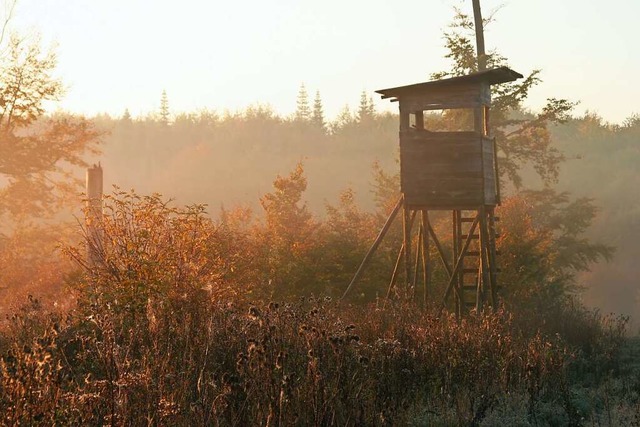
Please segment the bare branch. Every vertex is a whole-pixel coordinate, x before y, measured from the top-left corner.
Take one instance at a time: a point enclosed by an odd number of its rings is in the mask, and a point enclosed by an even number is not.
[[[4,42],[5,36],[7,32],[9,24],[13,16],[17,2],[17,0],[9,0],[9,4],[5,6],[5,18],[0,31],[0,46]]]

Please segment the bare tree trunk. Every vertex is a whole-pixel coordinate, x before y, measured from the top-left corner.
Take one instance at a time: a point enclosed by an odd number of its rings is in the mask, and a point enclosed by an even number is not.
[[[98,253],[102,245],[102,237],[100,229],[100,223],[102,219],[103,173],[102,167],[98,164],[87,169],[86,174],[86,189],[87,197],[86,206],[87,208],[85,213],[86,217],[88,241],[87,242],[87,254],[89,265],[93,266],[98,258]]]
[[[3,15],[4,20],[1,25],[0,36],[0,46],[3,43],[9,27],[9,24],[13,17],[14,11],[18,0],[11,0],[4,3],[4,17]]]
[[[475,25],[476,42],[477,50],[478,71],[484,71],[487,66],[487,59],[485,51],[484,35],[483,28],[483,22],[480,5],[480,0],[472,0]]]

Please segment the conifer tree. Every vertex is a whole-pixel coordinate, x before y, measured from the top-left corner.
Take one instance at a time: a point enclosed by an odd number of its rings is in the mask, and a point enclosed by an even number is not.
[[[160,120],[162,124],[167,125],[169,122],[170,116],[169,103],[167,95],[166,90],[163,90],[162,93],[160,103]]]
[[[358,121],[362,123],[372,119],[374,115],[375,111],[374,109],[372,97],[367,97],[367,93],[363,90],[361,94],[360,102],[358,110]]]
[[[539,114],[532,115],[513,113],[522,112],[522,103],[528,96],[530,90],[541,82],[539,70],[533,70],[523,80],[492,86],[491,128],[499,149],[499,167],[501,175],[519,188],[523,185],[519,170],[524,165],[530,165],[548,186],[557,180],[560,166],[564,156],[551,144],[549,126],[554,123],[562,123],[566,121],[575,103],[563,99],[549,98],[546,105]],[[474,26],[472,19],[461,11],[457,10],[450,31],[444,33],[445,47],[449,52],[444,56],[452,61],[451,70],[432,74],[432,79],[438,79],[464,75],[478,71],[478,63],[473,41],[475,34],[473,30]],[[507,59],[494,51],[490,51],[482,58],[488,69],[509,65]],[[472,119],[464,110],[449,110],[445,116],[447,123],[457,123]]]
[[[318,128],[324,130],[325,126],[325,122],[322,102],[319,91],[316,91],[316,94],[313,107],[312,119],[312,123]]]
[[[269,279],[276,293],[288,293],[309,285],[312,281],[310,272],[306,267],[307,263],[305,259],[309,251],[314,245],[314,233],[317,228],[314,223],[312,216],[302,197],[307,187],[307,182],[302,165],[298,164],[294,170],[287,176],[278,176],[273,184],[274,191],[263,196],[260,201],[265,213],[266,226],[263,237],[266,247]]]
[[[311,113],[309,105],[308,94],[304,83],[302,83],[299,89],[297,99],[297,106],[295,116],[295,120],[300,121],[309,121],[311,117]]]
[[[335,120],[331,124],[331,131],[334,133],[344,129],[355,123],[356,118],[354,117],[348,104],[346,104],[341,110]]]

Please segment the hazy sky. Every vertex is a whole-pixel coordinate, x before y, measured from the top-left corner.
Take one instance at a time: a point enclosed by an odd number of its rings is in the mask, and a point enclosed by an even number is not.
[[[120,116],[127,107],[134,116],[157,110],[162,90],[166,88],[172,111],[190,111],[202,108],[238,110],[254,103],[268,103],[283,116],[294,112],[297,91],[303,81],[312,97],[318,89],[323,99],[326,114],[331,120],[347,104],[356,109],[362,90],[372,95],[376,89],[428,80],[428,74],[448,68],[441,34],[453,17],[453,5],[470,12],[471,0],[241,0],[19,0],[13,28],[39,30],[46,44],[56,41],[59,60],[58,73],[69,89],[58,108],[91,115],[102,112]],[[637,20],[640,15],[640,0],[481,0],[485,16],[503,4],[485,35],[488,48],[496,48],[509,59],[512,68],[524,74],[541,68],[544,82],[533,92],[527,107],[539,108],[547,97],[563,97],[582,102],[576,112],[594,111],[609,121],[620,122],[633,113],[640,113],[640,85],[631,80],[640,77],[640,56],[636,48],[640,35]],[[394,109],[395,105],[379,101],[378,109]]]

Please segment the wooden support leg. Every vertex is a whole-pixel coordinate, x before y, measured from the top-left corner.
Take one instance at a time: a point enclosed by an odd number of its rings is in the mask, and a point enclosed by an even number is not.
[[[493,208],[488,212],[489,254],[490,280],[490,286],[491,304],[494,311],[496,311],[498,302],[497,291],[497,260],[496,239],[495,216]]]
[[[426,309],[428,303],[431,274],[430,255],[429,234],[428,230],[430,226],[429,222],[428,211],[422,209],[421,214],[422,249],[422,257],[423,289],[423,304]]]
[[[422,248],[423,230],[423,226],[422,221],[419,226],[418,239],[416,246],[416,252],[414,265],[412,285],[412,291],[414,299],[415,299],[417,291],[417,285],[418,277],[420,262],[422,255]]]
[[[480,301],[477,310],[479,311],[486,300],[487,294],[490,288],[489,257],[489,236],[486,210],[483,205],[479,210],[480,224],[479,222],[480,230],[480,262],[481,284],[478,295]]]
[[[482,275],[483,270],[483,266],[480,260],[478,267],[478,271],[476,283],[476,294],[475,309],[476,313],[480,313],[482,307],[483,301],[483,284],[482,280],[483,274]]]
[[[390,297],[392,288],[395,284],[399,270],[401,260],[404,255],[405,261],[407,260],[410,255],[407,252],[407,245],[403,242],[396,261],[387,294],[387,299]],[[410,228],[411,230],[416,214],[415,210],[410,216],[408,223],[409,230]],[[411,261],[409,258],[409,266]],[[407,285],[411,282],[407,281]],[[405,265],[406,267],[406,261]]]
[[[454,266],[450,279],[443,298],[441,306],[441,310],[445,308],[447,300],[451,292],[454,288],[456,276],[459,272],[462,266],[464,256],[467,251],[473,237],[473,233],[474,233],[477,227],[479,219],[476,217],[473,222],[470,228],[469,232]]]
[[[393,287],[395,284],[401,261],[405,251],[404,252],[405,247],[404,243],[403,243],[398,254],[391,278],[386,296],[385,305],[386,307],[386,301],[390,298]]]
[[[452,230],[453,240],[452,245],[453,251],[453,255],[452,259],[457,259],[460,254],[460,252],[462,245],[462,221],[461,223],[462,213],[459,209],[452,212]],[[454,301],[455,311],[457,319],[460,319],[465,308],[464,294],[461,283],[463,275],[460,271],[456,275],[454,283],[455,294]],[[461,270],[464,270],[464,258],[462,258],[462,263]]]
[[[403,243],[405,250],[405,282],[407,289],[411,283],[411,224],[411,212],[405,205],[403,213]]]
[[[380,244],[382,240],[388,231],[396,216],[403,205],[403,197],[401,196],[393,210],[372,245],[359,267],[354,276],[341,298],[344,299],[353,286],[361,276],[366,266],[370,261],[371,258]]]
[[[428,223],[428,229],[429,235],[433,241],[434,245],[435,245],[439,255],[441,261],[450,279],[452,272],[452,268],[447,261],[445,253],[442,245],[441,244],[430,223]]]

